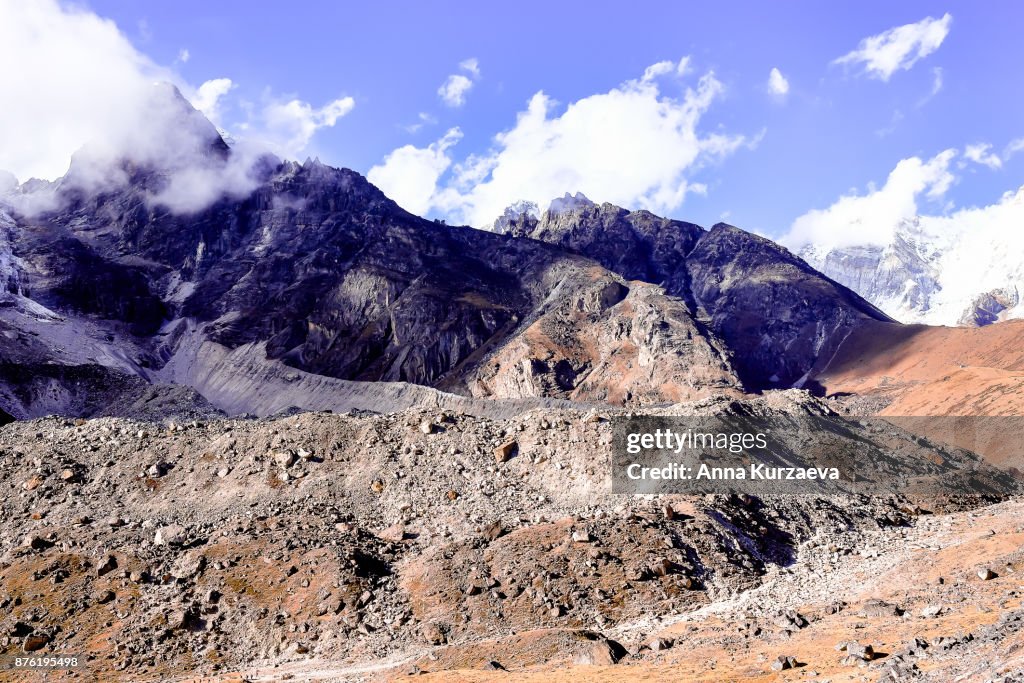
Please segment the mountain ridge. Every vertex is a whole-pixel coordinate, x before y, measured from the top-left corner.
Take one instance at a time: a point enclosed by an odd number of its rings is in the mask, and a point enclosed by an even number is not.
[[[184,210],[165,200],[183,172],[179,166],[118,161],[113,181],[88,189],[77,170],[55,183],[27,189],[46,194],[50,205],[33,213],[10,210],[5,263],[17,264],[18,292],[8,292],[4,320],[13,339],[37,363],[57,362],[62,353],[31,341],[37,321],[51,316],[71,321],[53,343],[85,344],[95,352],[73,354],[76,363],[95,364],[153,382],[182,349],[185,337],[232,352],[243,347],[256,356],[231,367],[262,367],[270,361],[282,377],[293,370],[343,381],[412,383],[473,398],[588,401],[651,405],[798,385],[822,355],[831,354],[855,325],[886,318],[861,298],[817,273],[780,246],[723,223],[709,229],[571,195],[538,219],[528,207],[509,213],[505,232],[488,232],[426,220],[404,210],[358,173],[309,160],[301,164],[267,156],[237,157],[211,126],[190,124],[201,169],[228,169],[246,161],[247,191],[228,185],[202,209]],[[175,373],[170,381],[196,387],[217,385],[218,379]],[[46,387],[9,388],[8,395],[35,396]],[[172,99],[189,123],[202,115]],[[7,409],[34,415],[31,399]],[[245,403],[219,393],[224,404],[239,410]],[[87,342],[75,328],[93,330]]]

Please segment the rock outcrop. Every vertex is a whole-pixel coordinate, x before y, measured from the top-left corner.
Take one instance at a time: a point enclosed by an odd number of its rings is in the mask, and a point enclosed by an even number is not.
[[[850,330],[868,320],[887,320],[886,316],[854,293],[823,276],[778,244],[722,223],[706,231],[697,225],[657,217],[646,211],[631,212],[609,204],[598,205],[574,200],[568,207],[546,212],[539,220],[526,213],[510,223],[509,233],[553,243],[586,255],[627,279],[655,283],[686,304],[699,330],[718,339],[733,352],[734,366],[745,386],[750,389],[790,386],[801,381],[819,357],[831,355]]]

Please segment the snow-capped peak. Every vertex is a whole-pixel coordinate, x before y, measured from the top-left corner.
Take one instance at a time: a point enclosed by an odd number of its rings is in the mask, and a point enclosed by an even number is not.
[[[563,197],[552,200],[548,208],[548,212],[552,214],[559,214],[596,205],[589,199],[581,192],[577,192],[573,194],[566,192]]]

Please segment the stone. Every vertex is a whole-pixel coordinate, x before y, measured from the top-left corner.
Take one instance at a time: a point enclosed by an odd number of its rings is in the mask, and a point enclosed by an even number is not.
[[[273,456],[274,462],[283,469],[289,467],[296,462],[296,454],[290,450],[275,452]]]
[[[432,422],[424,420],[426,421],[421,422],[419,426],[419,431],[426,435],[432,434],[435,430],[435,426]]]
[[[182,630],[188,628],[191,624],[193,617],[191,609],[185,606],[178,605],[172,608],[166,615],[167,623],[168,628],[172,630]]]
[[[484,528],[483,533],[484,538],[490,541],[496,540],[507,532],[500,522],[496,521]]]
[[[573,660],[573,664],[604,666],[609,666],[617,664],[628,654],[624,647],[617,642],[609,639],[601,638],[592,643],[587,649]]]
[[[663,651],[669,649],[673,646],[673,641],[668,639],[660,638],[656,638],[648,643],[648,648],[654,652]]]
[[[22,648],[24,652],[35,652],[45,647],[50,642],[50,638],[48,635],[41,633],[33,633],[25,637]]]
[[[113,555],[107,555],[97,566],[96,573],[98,577],[104,576],[118,567],[118,563],[116,557]]]
[[[509,460],[517,450],[518,446],[518,442],[513,439],[503,443],[494,449],[494,456],[497,463],[503,463]]]
[[[979,569],[976,574],[980,580],[985,581],[991,580],[997,577],[996,573],[989,568],[985,567]]]
[[[583,530],[575,531],[571,534],[571,540],[576,543],[589,543],[593,541],[593,539],[587,531]]]
[[[180,556],[172,565],[170,572],[173,577],[180,580],[184,580],[192,578],[202,572],[206,565],[206,559],[200,550],[196,549],[188,552]]]
[[[794,657],[785,655],[780,655],[771,663],[771,670],[779,671],[796,668],[797,664],[797,661]]]
[[[847,641],[845,649],[849,656],[864,661],[871,661],[874,657],[874,652],[873,647],[869,644],[862,644],[856,641]]]
[[[441,645],[448,641],[444,630],[440,625],[435,622],[429,622],[423,625],[421,632],[424,641],[432,645]]]
[[[157,530],[153,540],[156,545],[180,545],[184,543],[186,539],[187,532],[185,528],[179,525],[168,525]]]
[[[378,538],[385,541],[393,543],[399,543],[405,539],[406,531],[405,525],[401,523],[397,523],[388,527],[377,534]]]
[[[29,534],[24,539],[22,545],[33,550],[44,550],[51,547],[53,543],[47,539],[37,534]]]

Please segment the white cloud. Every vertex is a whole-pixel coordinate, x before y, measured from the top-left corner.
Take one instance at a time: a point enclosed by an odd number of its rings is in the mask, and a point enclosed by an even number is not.
[[[473,82],[467,77],[461,74],[453,74],[439,87],[438,94],[446,105],[450,107],[460,107],[465,104],[467,92],[473,88]]]
[[[987,143],[978,143],[965,146],[964,153],[964,158],[977,164],[986,166],[992,169],[999,169],[1002,165],[1002,161],[998,155],[992,151],[992,145]]]
[[[230,78],[210,79],[195,89],[170,69],[157,64],[136,49],[115,24],[77,5],[63,5],[53,0],[0,0],[0,90],[4,99],[0,111],[0,169],[7,169],[23,180],[34,177],[52,180],[65,175],[74,154],[72,170],[62,182],[90,189],[109,188],[127,180],[121,160],[155,166],[167,173],[168,187],[150,199],[182,211],[192,211],[224,194],[240,194],[251,190],[254,181],[248,176],[252,161],[271,146],[284,153],[303,149],[318,129],[332,125],[353,107],[351,98],[341,98],[317,110],[299,99],[282,102],[267,96],[265,108],[251,111],[249,119],[233,124],[247,133],[227,161],[210,151],[217,132],[206,119],[191,110],[171,84],[216,123],[223,117],[225,99],[234,86]],[[53,197],[22,198],[35,210],[52,204]]]
[[[944,72],[942,67],[934,67],[932,70],[932,84],[929,92],[917,102],[917,107],[922,107],[934,98],[944,87]]]
[[[449,75],[445,82],[439,87],[437,92],[442,101],[449,107],[456,108],[463,106],[466,101],[466,96],[480,76],[479,61],[475,58],[469,58],[460,62],[459,69],[466,73],[458,73]]]
[[[190,51],[186,48],[182,48],[179,52],[177,59],[178,62],[183,63],[187,63],[190,58]]]
[[[788,81],[777,67],[773,67],[770,71],[767,86],[769,93],[779,97],[784,97],[789,92],[790,86]]]
[[[858,48],[837,59],[832,63],[844,65],[853,65],[862,64],[866,73],[871,77],[887,82],[897,70],[908,70],[918,61],[938,49],[948,34],[953,17],[948,13],[938,19],[928,17],[918,22],[889,29],[880,34],[866,38],[859,44]]]
[[[454,141],[447,135],[426,150],[407,146],[388,156],[383,165],[388,172],[379,171],[370,178],[388,194],[396,197],[411,185],[422,188],[422,178],[435,178],[431,193],[418,189],[415,196],[417,212],[436,211],[451,220],[481,227],[490,225],[512,201],[527,200],[542,206],[568,191],[580,191],[597,201],[607,201],[631,208],[644,208],[667,214],[681,206],[687,194],[706,192],[706,187],[689,176],[704,165],[723,158],[748,142],[743,136],[718,132],[702,134],[698,129],[702,117],[723,91],[723,85],[708,72],[678,98],[662,94],[654,77],[668,73],[666,68],[656,65],[642,77],[572,103],[559,113],[555,102],[542,91],[535,94],[512,128],[495,136],[492,150],[455,162],[452,155]]]
[[[280,154],[287,157],[297,156],[307,149],[314,134],[320,129],[334,126],[338,120],[354,109],[355,103],[353,97],[344,97],[332,101],[320,108],[315,108],[307,102],[297,99],[285,101],[272,101],[263,108],[262,117],[263,128],[255,134],[272,146]]]
[[[411,212],[422,215],[429,211],[438,180],[452,163],[446,152],[461,139],[462,134],[459,128],[452,128],[440,139],[426,148],[417,148],[412,145],[406,145],[391,152],[380,165],[372,167],[367,175],[369,181],[381,188],[387,188],[386,193],[401,206]]]
[[[905,117],[901,110],[898,109],[894,110],[889,122],[886,126],[876,130],[875,132],[878,137],[883,138],[895,132]]]
[[[469,58],[459,63],[459,67],[463,70],[471,74],[474,78],[478,78],[480,74],[479,62],[477,58]]]
[[[33,176],[52,180],[67,171],[71,155],[87,141],[138,126],[134,113],[125,103],[146,100],[154,80],[169,78],[169,74],[136,50],[114,24],[87,11],[71,7],[63,9],[53,0],[22,2],[18,0],[0,0],[0,90],[3,94],[3,104],[0,108],[0,167],[10,171],[23,180]]]
[[[219,125],[221,117],[220,100],[236,86],[229,78],[219,78],[206,81],[202,83],[190,100],[194,107],[200,111],[214,123]]]
[[[1003,156],[1004,160],[1008,160],[1014,155],[1024,150],[1024,137],[1013,140],[1009,143],[1004,151]]]
[[[409,133],[415,133],[427,126],[437,124],[437,118],[426,112],[420,112],[417,117],[418,119],[416,123],[403,126],[404,130]]]
[[[944,84],[943,71],[942,67],[935,67],[933,70],[933,82],[929,97],[933,97],[939,93],[942,89]]]
[[[660,77],[674,73],[678,76],[683,76],[689,71],[689,56],[685,56],[677,62],[667,60],[655,63],[646,68],[641,78],[641,81],[648,82]]]
[[[797,249],[807,244],[813,244],[824,250],[852,245],[871,244],[885,245],[891,240],[894,230],[901,220],[913,218],[919,214],[918,201],[922,196],[926,199],[936,201],[941,199],[956,179],[948,168],[956,155],[956,150],[948,149],[925,161],[916,157],[901,160],[889,175],[883,187],[876,188],[870,185],[866,194],[853,193],[841,197],[827,209],[809,211],[795,220],[789,232],[781,241],[792,248]]]

